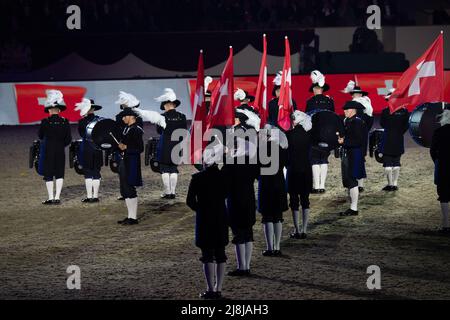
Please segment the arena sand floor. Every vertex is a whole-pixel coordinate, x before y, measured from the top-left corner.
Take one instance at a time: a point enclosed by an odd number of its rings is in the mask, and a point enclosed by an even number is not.
[[[0,299],[196,299],[204,287],[198,250],[194,245],[194,215],[184,203],[190,176],[196,170],[191,167],[182,167],[177,200],[164,201],[160,200],[161,178],[147,167],[143,168],[145,186],[139,190],[139,225],[128,227],[119,226],[116,221],[123,218],[126,212],[125,204],[116,200],[119,186],[117,176],[106,167],[103,171],[100,203],[87,205],[80,202],[85,193],[83,178],[67,167],[61,206],[44,207],[40,202],[46,198],[44,183],[34,170],[28,168],[28,148],[36,136],[37,126],[0,127],[1,192],[0,223]],[[255,246],[251,278],[225,278],[223,295],[232,299],[450,299],[450,237],[444,237],[435,232],[440,224],[440,210],[433,183],[433,165],[427,149],[416,146],[409,138],[407,152],[404,157],[399,192],[386,194],[381,190],[385,183],[381,166],[372,159],[367,159],[368,175],[367,188],[360,201],[360,216],[341,218],[336,214],[346,207],[346,195],[341,183],[339,160],[332,158],[327,186],[329,191],[323,196],[312,196],[312,212],[309,239],[301,241],[288,239],[292,226],[290,213],[286,211],[282,245],[283,258],[268,258],[260,256],[264,246],[263,230],[259,221],[255,226]],[[72,264],[81,267],[81,290],[68,290],[66,286],[66,268]],[[381,269],[381,290],[369,291],[366,286],[368,265],[378,265]],[[229,258],[228,271],[236,266],[232,244],[226,248]],[[152,130],[146,130],[147,138]]]

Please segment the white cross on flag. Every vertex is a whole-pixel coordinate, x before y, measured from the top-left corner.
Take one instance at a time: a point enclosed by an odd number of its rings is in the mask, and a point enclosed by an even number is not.
[[[389,100],[389,106],[392,113],[403,107],[409,107],[413,108],[421,104],[428,102],[439,102],[443,101],[444,95],[444,75],[443,52],[443,36],[442,32],[431,46],[410,68],[405,71],[397,83],[397,87]]]

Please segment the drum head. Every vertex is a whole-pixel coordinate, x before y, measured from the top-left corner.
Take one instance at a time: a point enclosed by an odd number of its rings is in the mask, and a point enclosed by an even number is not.
[[[317,145],[323,149],[331,150],[336,148],[339,144],[338,143],[338,137],[335,132],[343,133],[344,128],[343,126],[343,122],[339,116],[333,112],[328,110],[319,110],[311,114],[312,118],[312,134],[313,144]]]
[[[438,117],[443,111],[442,107],[442,103],[427,103],[417,107],[411,114],[409,121],[410,125],[410,129],[409,130],[412,137],[416,143],[424,147],[429,148],[431,145],[433,135],[435,130],[440,127]]]
[[[111,135],[112,134],[117,138],[119,137],[117,125],[115,121],[110,119],[102,119],[97,122],[92,129],[91,138],[94,143],[98,148],[105,149],[109,149],[118,144],[116,142]]]
[[[119,163],[115,160],[111,159],[109,163],[110,168],[112,172],[117,174],[118,172],[119,174]]]

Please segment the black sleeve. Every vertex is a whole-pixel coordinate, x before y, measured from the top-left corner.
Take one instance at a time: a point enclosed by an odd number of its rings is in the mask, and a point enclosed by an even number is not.
[[[294,111],[298,110],[298,108],[295,100],[292,100],[293,104],[293,109]]]
[[[182,118],[182,128],[186,129],[188,128],[187,123],[186,117],[183,113]]]
[[[306,103],[306,108],[305,113],[310,113],[308,112],[312,111],[311,103],[309,99]]]
[[[44,139],[47,125],[47,120],[45,119],[44,118],[41,122],[38,133],[38,136],[40,140]]]
[[[197,204],[197,198],[196,185],[194,176],[193,176],[190,182],[189,186],[186,200],[186,204],[194,211],[196,211],[198,207]]]
[[[161,135],[163,133],[164,129],[164,128],[158,125],[156,128],[157,129],[157,133]]]
[[[65,130],[64,145],[67,146],[72,142],[71,131],[70,123],[66,120],[65,121]]]

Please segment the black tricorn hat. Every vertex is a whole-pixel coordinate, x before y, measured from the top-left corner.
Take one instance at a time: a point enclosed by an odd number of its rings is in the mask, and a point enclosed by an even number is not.
[[[344,106],[343,109],[344,110],[354,109],[357,110],[364,110],[365,108],[362,104],[356,101],[347,101]]]
[[[359,93],[363,95],[363,96],[367,96],[368,94],[368,92],[367,91],[363,91],[360,87],[361,86],[355,86],[353,90],[348,93],[351,95],[352,95],[356,93]]]
[[[175,104],[175,108],[177,108],[181,103],[178,99],[177,100],[171,101],[169,100],[161,102],[160,106],[160,110],[165,110],[164,107],[165,104],[169,103],[173,103]]]
[[[91,103],[91,108],[92,108],[96,111],[102,109],[102,106],[95,104],[94,100],[92,99],[90,99]]]
[[[313,88],[318,87],[323,89],[323,92],[325,92],[329,90],[330,88],[330,86],[326,83],[322,86],[319,85],[319,83],[313,83],[309,89],[309,92],[313,92]]]
[[[44,111],[45,113],[49,113],[49,109],[56,108],[58,108],[61,112],[67,109],[66,105],[62,104],[56,104],[49,106],[45,107]]]
[[[119,117],[122,118],[126,116],[131,116],[138,117],[138,114],[132,109],[134,108],[124,108],[122,112],[119,113]]]

